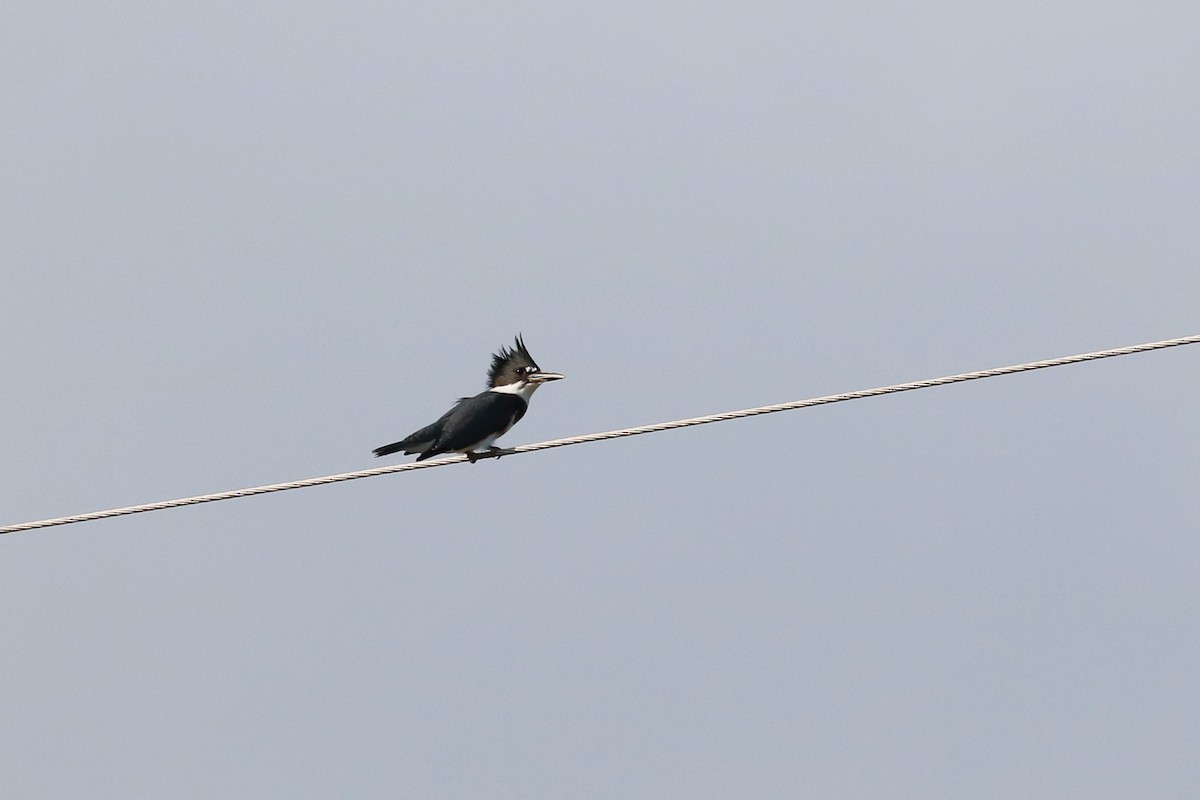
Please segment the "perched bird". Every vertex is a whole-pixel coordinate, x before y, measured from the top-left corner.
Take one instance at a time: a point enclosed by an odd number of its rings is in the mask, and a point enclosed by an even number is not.
[[[531,395],[542,383],[562,379],[564,375],[540,370],[520,337],[515,339],[515,348],[502,347],[493,357],[488,374],[488,389],[473,397],[460,398],[450,410],[435,422],[419,430],[400,441],[377,448],[372,452],[378,457],[402,451],[406,454],[419,453],[417,461],[452,452],[465,453],[472,463],[481,456],[476,452],[482,449],[500,452],[492,443],[516,424],[526,412]]]

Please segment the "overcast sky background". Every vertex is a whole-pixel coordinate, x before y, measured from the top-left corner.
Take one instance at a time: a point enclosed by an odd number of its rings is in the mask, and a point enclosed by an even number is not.
[[[1194,2],[881,3],[80,3],[10,0],[0,10],[0,234],[1,525],[378,466],[369,451],[435,419],[455,398],[481,390],[490,353],[521,331],[541,366],[569,377],[538,392],[528,417],[501,443],[524,443],[1200,333],[1200,7]],[[0,537],[0,769],[7,796],[23,798],[725,798],[1193,798],[1200,787],[1200,348],[1193,347],[631,439]]]

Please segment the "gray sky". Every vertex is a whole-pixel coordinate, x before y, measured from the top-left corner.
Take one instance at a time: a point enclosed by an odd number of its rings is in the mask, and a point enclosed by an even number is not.
[[[565,372],[503,443],[528,442],[1200,333],[1200,7],[1191,3],[237,3],[9,3],[0,12],[0,185],[4,412],[0,417],[2,524],[378,466],[369,450],[409,433],[482,384],[490,353],[521,331],[542,367]],[[963,798],[1194,797],[1200,784],[1200,491],[1197,347],[625,440],[0,538],[0,774],[11,797]]]

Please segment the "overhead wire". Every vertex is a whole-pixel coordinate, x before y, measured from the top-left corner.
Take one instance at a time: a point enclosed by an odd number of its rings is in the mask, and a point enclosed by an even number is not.
[[[575,436],[484,452],[475,458],[494,458],[688,427],[940,386],[1200,343],[1200,334],[1057,358],[837,394],[610,431]],[[34,521],[0,527],[0,534],[4,534],[257,495],[310,487],[384,475],[440,467],[469,460],[464,454],[435,459],[388,466],[280,483]]]

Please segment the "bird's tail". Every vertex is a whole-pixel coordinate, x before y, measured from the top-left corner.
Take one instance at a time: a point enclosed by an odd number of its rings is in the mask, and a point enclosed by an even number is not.
[[[380,457],[403,451],[407,448],[403,441],[400,441],[379,447],[373,450],[374,457]]]

